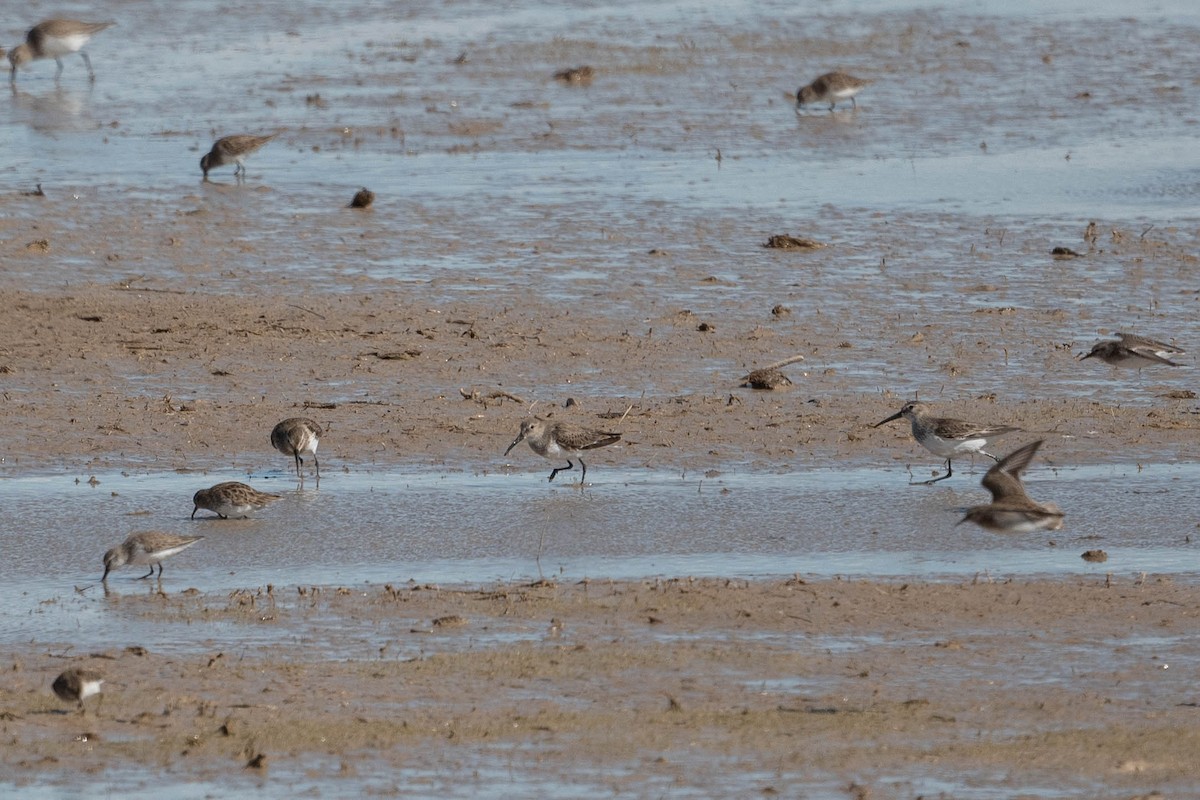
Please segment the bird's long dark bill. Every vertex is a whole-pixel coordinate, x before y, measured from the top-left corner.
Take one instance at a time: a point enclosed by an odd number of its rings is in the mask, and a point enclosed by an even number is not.
[[[199,506],[195,506],[193,511],[190,518],[194,520],[195,514],[199,510]]]
[[[882,425],[901,418],[903,417],[903,412],[898,412],[880,422],[874,425],[873,427],[879,427]]]
[[[504,454],[506,455],[515,447],[524,440],[524,434],[517,437],[509,446],[506,450]]]

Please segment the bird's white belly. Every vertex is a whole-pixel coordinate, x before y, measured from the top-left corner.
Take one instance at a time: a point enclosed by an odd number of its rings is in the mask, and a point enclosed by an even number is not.
[[[79,696],[80,701],[94,695],[100,693],[103,680],[82,680]]]
[[[72,35],[61,37],[46,37],[42,43],[42,52],[48,57],[55,57],[77,52],[86,44],[90,37],[85,35]]]
[[[987,445],[987,438],[975,438],[963,440],[945,439],[931,434],[923,444],[932,452],[942,457],[949,457],[960,454],[978,452]]]

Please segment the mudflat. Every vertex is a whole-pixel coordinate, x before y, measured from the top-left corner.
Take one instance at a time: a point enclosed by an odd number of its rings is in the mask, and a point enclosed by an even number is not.
[[[978,16],[904,8],[812,14],[791,4],[720,4],[697,14],[646,6],[560,11],[516,5],[499,19],[433,3],[408,19],[379,19],[374,5],[294,2],[201,8],[182,27],[167,4],[96,38],[97,87],[51,81],[47,62],[23,74],[1,128],[19,185],[0,195],[0,470],[4,479],[95,472],[292,472],[267,438],[280,419],[306,415],[323,426],[322,473],[526,471],[544,489],[544,465],[525,448],[502,455],[531,413],[622,433],[614,459],[630,470],[790,475],[813,469],[909,468],[918,481],[942,467],[899,423],[873,428],[916,395],[949,416],[1022,427],[1000,450],[1043,437],[1038,465],[1153,465],[1192,459],[1200,418],[1188,366],[1119,371],[1079,357],[1100,337],[1125,329],[1196,349],[1194,109],[1187,99],[1200,36],[1191,18]],[[1194,572],[1136,574],[1120,564],[1055,579],[962,574],[939,581],[795,577],[782,558],[777,576],[438,584],[254,585],[223,593],[167,577],[9,598],[0,699],[0,785],[21,793],[502,797],[1196,797],[1200,593]],[[220,133],[277,131],[238,185],[225,172],[203,185],[195,162]],[[793,113],[794,88],[835,67],[873,80],[849,113]],[[40,615],[76,613],[91,642],[144,621],[155,634],[94,650],[35,631]],[[67,666],[98,668],[108,680],[81,715],[49,690]],[[7,559],[30,530],[53,534],[42,495],[5,505]],[[1169,475],[1174,492],[1119,494],[1122,504],[1187,519],[1185,480]],[[750,372],[784,361],[773,391],[743,387]],[[64,580],[52,554],[20,552],[24,562]],[[105,536],[148,515],[96,516]],[[1095,534],[1066,507],[1071,546]],[[167,49],[156,25],[187,31],[188,45]],[[344,207],[365,182],[377,198],[367,211]],[[102,547],[80,559],[97,575]],[[1187,557],[1190,533],[1168,551]]]
[[[1185,797],[1195,785],[1198,589],[1162,578],[971,581],[952,583],[706,579],[494,585],[470,590],[425,586],[257,588],[222,595],[147,592],[109,598],[110,613],[175,620],[210,647],[181,658],[134,645],[78,654],[67,646],[12,649],[3,694],[4,769],[16,783],[84,781],[113,769],[133,775],[165,765],[176,780],[239,785],[263,782],[300,788],[315,782],[325,793],[360,785],[396,795],[670,794],[720,796],[960,796],[946,785],[992,788],[1012,796]],[[86,665],[107,675],[103,698],[90,698],[82,715],[53,698],[47,685],[67,665]],[[264,626],[300,631],[295,645],[264,649],[228,644]]]

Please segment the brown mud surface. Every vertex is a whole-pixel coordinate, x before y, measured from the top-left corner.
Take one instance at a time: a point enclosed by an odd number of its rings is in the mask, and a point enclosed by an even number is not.
[[[322,463],[363,467],[414,463],[472,471],[525,462],[501,456],[527,412],[622,430],[626,465],[698,469],[744,464],[754,467],[865,465],[894,460],[935,469],[939,460],[912,442],[906,422],[871,429],[908,399],[885,390],[867,394],[862,380],[844,377],[839,370],[810,367],[854,350],[853,342],[822,338],[766,308],[707,316],[681,308],[637,321],[580,303],[562,307],[524,297],[513,307],[487,303],[413,304],[410,293],[384,290],[361,294],[245,297],[185,291],[144,291],[115,287],[86,287],[57,295],[0,289],[7,324],[0,327],[0,363],[6,391],[0,409],[8,465],[35,470],[62,464],[89,468],[218,469],[233,466],[261,469],[279,464],[269,447],[269,430],[286,416],[309,415],[328,430],[321,444]],[[1069,397],[998,402],[994,394],[958,396],[942,407],[947,416],[1012,424],[1055,441],[1043,454],[1050,463],[1110,461],[1116,452],[1177,455],[1181,432],[1194,436],[1200,421],[1189,398],[1154,397],[1153,370],[1146,370],[1151,407]],[[956,344],[954,356],[912,339],[911,328],[899,324],[891,334],[897,346],[977,363],[1003,358],[987,340]],[[739,388],[747,372],[795,354],[807,358],[782,369],[795,385],[771,392]],[[1049,351],[1050,369],[1076,370],[1079,344]],[[600,375],[607,389],[594,389]]]
[[[261,651],[222,647],[191,657],[173,657],[134,647],[87,654],[47,646],[10,653],[0,697],[3,769],[22,783],[56,773],[93,776],[117,764],[184,766],[195,781],[247,774],[323,772],[330,790],[390,765],[435,775],[390,789],[402,795],[484,786],[490,761],[503,762],[514,796],[597,778],[597,792],[619,794],[664,781],[663,788],[718,796],[793,795],[788,786],[826,776],[831,797],[919,796],[937,780],[982,781],[1021,797],[1032,787],[1056,787],[1035,796],[1066,796],[1082,789],[1091,797],[1179,796],[1171,787],[1192,787],[1200,744],[1196,660],[1183,652],[1200,632],[1200,589],[1162,579],[1120,580],[1095,577],[1057,581],[921,583],[694,580],[513,585],[454,591],[428,586],[244,591],[216,597],[191,592],[110,598],[113,613],[187,622],[199,640],[218,627],[288,626],[318,618],[343,627],[346,650],[364,625],[379,629],[387,643],[370,657],[346,660],[298,642]],[[96,667],[108,676],[101,702],[91,698],[83,715],[65,708],[48,691],[55,674],[70,665]]]

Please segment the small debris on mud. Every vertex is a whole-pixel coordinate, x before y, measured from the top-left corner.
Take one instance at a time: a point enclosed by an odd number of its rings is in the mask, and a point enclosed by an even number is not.
[[[798,250],[811,250],[820,249],[826,247],[827,245],[805,237],[795,237],[790,235],[783,234],[779,235],[772,235],[763,246],[764,248]]]
[[[1059,247],[1054,247],[1051,252],[1052,257],[1059,259],[1079,258],[1082,255],[1068,247]]]
[[[783,367],[804,360],[803,355],[795,355],[755,370],[742,378],[740,386],[744,388],[750,388],[758,390],[773,390],[779,387],[791,385],[792,381],[779,370]]]
[[[792,385],[792,381],[777,368],[767,368],[753,371],[747,375],[741,386],[757,390],[774,390],[783,386]]]
[[[1085,561],[1092,563],[1102,563],[1107,561],[1108,557],[1107,553],[1100,549],[1095,549],[1083,552],[1081,558]]]
[[[580,66],[561,70],[555,73],[554,78],[560,81],[570,83],[583,83],[590,82],[594,76],[594,68],[587,65]]]

